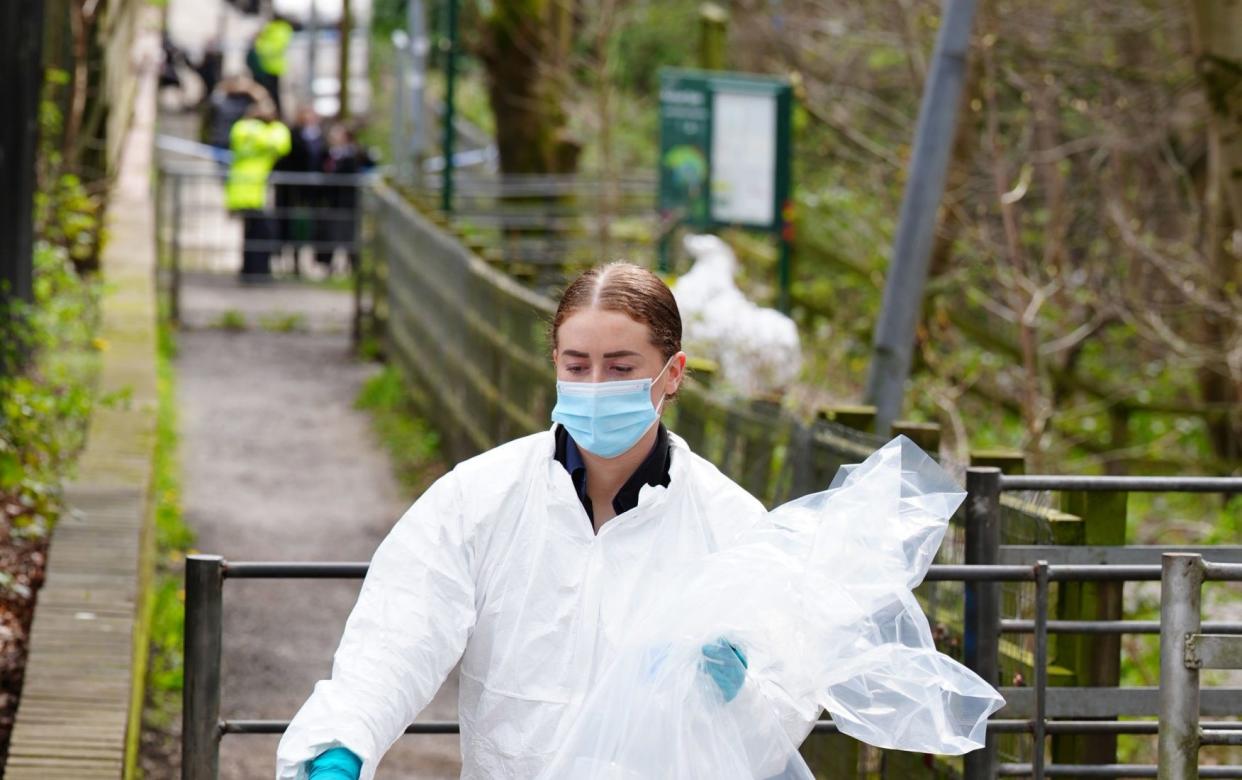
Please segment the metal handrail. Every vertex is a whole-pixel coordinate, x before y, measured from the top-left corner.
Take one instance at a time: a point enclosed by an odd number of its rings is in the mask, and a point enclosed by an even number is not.
[[[270,184],[349,186],[370,184],[381,178],[382,172],[377,169],[371,171],[356,173],[334,173],[307,171],[272,170],[261,179]],[[161,160],[159,165],[161,174],[180,177],[217,179],[225,182],[229,177],[229,170],[224,167],[196,162]]]
[[[1233,744],[1238,739],[1236,723],[1199,723],[1197,675],[1191,682],[1165,679],[1174,664],[1185,667],[1184,646],[1187,635],[1237,633],[1237,623],[1200,623],[1198,589],[1205,580],[1242,581],[1242,564],[1205,562],[1199,554],[1163,551],[1160,565],[1110,564],[1056,564],[1013,565],[996,563],[1000,546],[1000,495],[1011,490],[1155,490],[1238,493],[1242,478],[1092,478],[1047,476],[1029,477],[1007,476],[992,468],[970,468],[967,473],[965,565],[932,565],[924,580],[966,583],[966,663],[992,685],[997,685],[999,637],[1005,631],[1034,633],[1033,717],[1022,720],[999,718],[987,723],[988,746],[966,756],[966,778],[988,778],[1020,774],[1040,778],[1072,774],[1103,777],[1156,776],[1155,766],[1044,764],[1044,739],[1051,734],[1159,734],[1161,766],[1178,766],[1183,774],[1162,776],[1196,777],[1198,747],[1207,744]],[[192,780],[215,778],[220,737],[227,733],[279,733],[287,722],[219,719],[222,586],[225,578],[271,578],[354,579],[366,576],[367,562],[227,562],[216,556],[191,556],[187,561],[183,777]],[[1051,633],[1148,633],[1161,631],[1160,722],[1049,720],[1048,715],[1048,638]],[[1048,620],[1051,582],[1102,582],[1162,581],[1162,622],[1089,620],[1080,621]],[[1035,619],[1028,621],[1000,620],[999,589],[1000,582],[1035,582]],[[996,762],[995,734],[1029,733],[1037,747],[1027,765]],[[451,733],[452,724],[415,723],[407,733]],[[1242,777],[1242,767],[1210,767],[1203,770],[1202,777]],[[1170,585],[1170,569],[1189,566],[1193,576]],[[831,721],[819,721],[813,731],[831,734],[838,729]],[[1180,710],[1167,704],[1176,695]],[[1175,614],[1164,614],[1176,602]],[[1193,708],[1186,703],[1193,691]]]
[[[1052,720],[1045,724],[1045,731],[1048,735],[1064,734],[1157,735],[1159,725],[1157,721]],[[287,720],[253,719],[231,719],[220,721],[221,734],[261,734],[266,735],[283,734],[291,722]],[[409,725],[404,733],[408,735],[447,734],[460,734],[460,724],[455,721],[420,721]],[[1032,733],[1035,727],[1032,721],[1023,719],[990,719],[986,725],[987,730],[996,733]],[[1206,721],[1199,724],[1202,731],[1232,735],[1239,725],[1238,721]],[[831,720],[818,720],[813,727],[813,733],[840,733],[840,726]]]
[[[970,564],[994,564],[1001,556],[1001,496],[1006,492],[1044,490],[1075,491],[1193,492],[1242,493],[1242,477],[1125,477],[1062,475],[1008,475],[993,467],[972,467],[967,470],[965,563]],[[1028,628],[1036,635],[1036,650],[1046,643],[1050,629],[1062,634],[1068,623],[1058,621],[1054,630],[1045,618],[1041,629],[1039,614],[1034,621],[1005,621],[1001,619],[1000,585],[996,583],[968,582],[966,588],[965,648],[967,665],[995,686],[999,678],[999,648],[1002,631]],[[1043,766],[1043,751],[1036,748],[1029,764],[1000,764],[997,759],[997,743],[990,736],[984,749],[966,755],[964,767],[966,780],[990,780],[1008,769],[1023,768],[1017,773],[1039,777],[1067,774],[1086,776],[1120,776],[1089,772],[1060,771],[1064,766]],[[1113,575],[1125,570],[1128,578],[1137,581],[1162,580],[1164,554],[1161,565],[1121,565],[1110,567]],[[1200,562],[1205,579],[1236,580],[1242,571],[1242,565]],[[1102,570],[1095,565],[1060,565],[1047,567],[1049,580],[1076,579],[1073,574]],[[1082,633],[1129,633],[1129,625],[1107,625],[1106,621],[1074,621]],[[1146,624],[1131,626],[1145,634]],[[1043,695],[1037,692],[1037,709],[1042,705]],[[1109,577],[1081,577],[1101,582]],[[1011,581],[1029,579],[1015,575]],[[1162,630],[1162,644],[1169,641]],[[1235,776],[1242,777],[1242,767]],[[1035,744],[1043,745],[1038,736]],[[1037,667],[1041,657],[1037,651]]]
[[[1242,477],[1193,477],[1119,476],[1046,475],[1013,475],[1001,474],[1000,485],[1002,491],[1035,491],[1044,490],[1100,492],[1167,492],[1190,493],[1218,493],[1235,494],[1242,493]]]
[[[365,576],[370,564],[359,562],[229,562],[218,556],[188,556],[186,574],[186,677],[184,703],[183,779],[202,780],[215,777],[220,739],[225,734],[281,734],[288,726],[288,721],[220,719],[219,665],[222,642],[222,587],[225,579],[358,579]],[[1049,586],[1052,581],[1129,581],[1159,579],[1163,568],[1167,587],[1169,560],[1194,559],[1203,580],[1242,580],[1242,564],[1205,564],[1198,555],[1166,553],[1162,566],[1090,565],[1051,566],[1041,561],[1032,566],[992,565],[932,565],[926,580],[971,582],[1034,581],[1036,588],[1036,616],[1030,627],[1035,634],[1034,715],[1030,720],[996,719],[988,722],[987,733],[1030,733],[1038,746],[1051,734],[1159,734],[1164,741],[1162,726],[1152,722],[1050,720],[1046,715],[1048,648],[1048,634],[1075,624],[1089,626],[1102,621],[1056,621],[1055,627],[1048,619]],[[1072,774],[1106,777],[1134,776],[1135,765],[1096,765],[1082,772],[1078,765],[1043,764],[1043,749],[1035,749],[1030,764],[993,764],[992,776],[1029,775],[1039,778]],[[1230,743],[1236,723],[1223,722],[1198,723],[1196,708],[1194,722],[1197,745]],[[460,726],[451,722],[412,723],[406,734],[456,734]],[[1203,777],[1242,777],[1242,767],[1217,767]],[[812,729],[818,733],[836,733],[839,729],[831,720],[821,720]],[[1127,633],[1137,621],[1111,621],[1110,630]],[[1143,766],[1139,776],[1154,775],[1155,767]]]
[[[1200,724],[1200,667],[1242,668],[1242,637],[1204,635],[1201,619],[1201,591],[1204,583],[1213,580],[1242,581],[1242,564],[1207,563],[1197,554],[1169,553],[1164,555],[1161,603],[1160,682],[1160,730],[1158,740],[1160,777],[1180,780],[1200,777],[1242,776],[1211,773],[1198,767],[1198,753],[1203,744],[1242,744],[1242,735],[1235,737],[1233,732],[1205,736]],[[1215,663],[1195,653],[1198,643],[1211,639],[1221,652]]]

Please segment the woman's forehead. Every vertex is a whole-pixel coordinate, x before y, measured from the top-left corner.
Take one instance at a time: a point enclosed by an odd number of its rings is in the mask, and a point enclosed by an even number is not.
[[[643,354],[656,351],[650,342],[650,332],[648,326],[621,312],[592,308],[579,310],[565,319],[558,330],[557,339],[559,351],[581,352],[593,355],[625,351],[637,352]]]

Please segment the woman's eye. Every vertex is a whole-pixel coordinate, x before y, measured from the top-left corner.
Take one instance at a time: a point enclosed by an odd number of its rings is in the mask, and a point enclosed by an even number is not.
[[[633,366],[612,366],[611,369],[614,373],[623,374],[630,374],[633,370]]]
[[[565,371],[570,374],[580,374],[586,372],[587,368],[585,366],[577,365],[570,365],[565,367]]]

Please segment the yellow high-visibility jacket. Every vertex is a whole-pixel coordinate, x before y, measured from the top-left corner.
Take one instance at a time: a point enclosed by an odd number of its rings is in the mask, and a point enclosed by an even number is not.
[[[289,22],[277,19],[273,19],[265,24],[256,38],[254,44],[255,52],[258,58],[260,66],[268,73],[275,76],[281,76],[286,70],[286,52],[293,35],[293,29]]]
[[[234,123],[230,133],[230,146],[233,156],[226,188],[226,203],[230,210],[264,209],[266,204],[268,177],[276,161],[289,152],[291,145],[291,135],[287,127],[279,121],[266,122],[253,118],[246,118]]]

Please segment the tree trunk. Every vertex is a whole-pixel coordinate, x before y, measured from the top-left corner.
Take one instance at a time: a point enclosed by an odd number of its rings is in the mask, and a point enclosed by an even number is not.
[[[1209,144],[1219,151],[1219,183],[1235,229],[1242,230],[1242,4],[1234,0],[1191,0],[1193,41],[1198,73],[1209,107]],[[1239,241],[1235,239],[1231,242],[1236,255]]]
[[[1189,0],[1196,69],[1208,106],[1208,178],[1205,189],[1205,226],[1202,250],[1217,283],[1212,287],[1222,304],[1228,305],[1242,284],[1242,96],[1242,4],[1232,0]],[[1238,337],[1239,318],[1206,311],[1203,320],[1205,343],[1216,347],[1219,358],[1199,370],[1200,391],[1204,401],[1231,410],[1209,420],[1209,431],[1216,454],[1227,461],[1242,457],[1242,422],[1237,411],[1242,405],[1242,368],[1227,361],[1228,346]]]
[[[568,118],[564,105],[568,82],[568,71],[565,63],[571,39],[572,18],[569,0],[498,0],[485,23],[485,31],[480,53],[488,72],[489,99],[496,123],[497,144],[502,172],[507,174],[570,173],[576,170],[579,148],[567,135]]]
[[[71,5],[69,17],[73,40],[73,70],[71,84],[71,97],[68,114],[65,118],[62,153],[67,162],[74,160],[78,136],[85,116],[88,90],[89,40],[92,19],[88,17],[83,2],[76,0]]]
[[[14,311],[7,309],[13,300],[32,301],[33,203],[35,187],[35,163],[39,127],[38,112],[43,73],[41,65],[41,35],[28,32],[42,29],[43,7],[41,0],[7,0],[0,14],[0,62],[5,78],[0,87],[0,99],[6,110],[0,121],[0,340],[6,341],[5,349],[0,350],[0,371],[15,369],[2,363],[7,359],[21,360],[22,355],[14,355],[7,342],[12,336]]]

